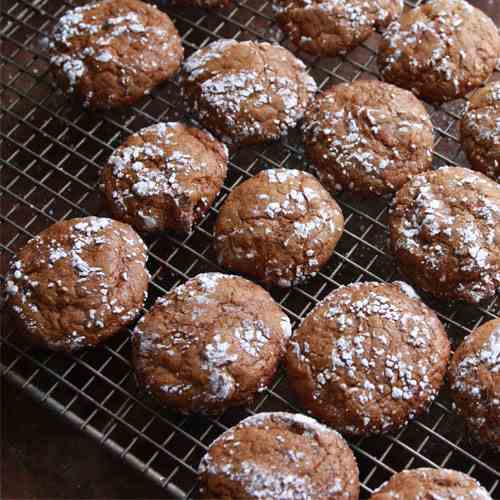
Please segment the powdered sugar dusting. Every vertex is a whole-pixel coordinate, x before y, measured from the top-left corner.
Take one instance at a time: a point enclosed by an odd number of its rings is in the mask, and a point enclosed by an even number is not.
[[[474,9],[466,0],[432,0],[407,13],[414,21],[403,20],[391,23],[384,35],[384,47],[380,54],[381,74],[384,79],[402,84],[399,72],[406,72],[405,84],[418,94],[435,98],[436,86],[441,89],[440,99],[446,100],[458,97],[473,86],[477,86],[478,75],[488,78],[486,67],[491,64],[498,42],[488,38],[487,30],[493,37],[497,36],[497,30],[492,21],[480,11]],[[472,74],[468,62],[471,58],[477,62],[474,71],[478,74]],[[479,30],[485,34],[479,36]],[[428,82],[433,82],[431,87]]]
[[[380,82],[358,81],[350,84],[343,84],[333,87],[317,98],[306,114],[303,127],[307,152],[317,169],[319,177],[330,189],[349,188],[360,191],[374,191],[380,194],[397,190],[402,182],[401,170],[415,173],[430,169],[432,158],[432,125],[429,115],[413,96],[408,92]]]
[[[151,231],[165,229],[190,230],[200,212],[207,209],[210,201],[207,196],[206,179],[210,179],[213,185],[222,184],[227,168],[227,149],[219,147],[219,154],[215,154],[190,128],[180,122],[156,123],[145,128],[133,135],[111,155],[103,175],[104,187],[119,215],[135,219],[137,214],[142,222],[140,229]],[[196,129],[196,134],[205,136],[204,140],[208,143],[212,141],[215,148],[219,143],[207,132]],[[141,207],[138,212],[137,203]],[[174,205],[175,209],[169,210]]]
[[[414,177],[405,187],[405,196],[398,199],[391,223],[392,244],[395,251],[424,263],[425,268],[443,283],[448,283],[449,293],[473,302],[479,302],[500,287],[500,277],[498,235],[498,226],[500,222],[500,188],[492,181],[470,170],[454,167],[443,167],[438,170]]]
[[[318,498],[319,490],[314,478],[300,473],[300,468],[293,472],[293,466],[288,470],[277,467],[266,467],[256,461],[250,460],[239,461],[232,458],[215,461],[209,450],[200,463],[198,474],[206,474],[210,476],[221,476],[239,484],[247,494],[253,498],[310,499]],[[221,446],[231,451],[225,457],[230,457],[245,444],[236,440],[235,433],[241,428],[256,427],[266,429],[267,425],[276,424],[284,425],[283,434],[290,432],[301,433],[310,437],[314,444],[317,435],[329,435],[334,434],[341,439],[336,432],[310,418],[303,415],[280,412],[258,414],[245,419],[236,426],[228,430],[212,443],[211,449],[216,446]],[[289,450],[288,459],[291,464],[299,464],[306,459],[306,453]],[[340,477],[334,477],[331,492],[343,490],[346,486]],[[284,436],[277,436],[284,440]]]
[[[482,171],[495,180],[500,181],[500,82],[492,82],[472,98],[471,104],[466,111],[462,120],[462,140],[470,160],[474,168]]]
[[[129,3],[125,7],[119,2],[112,0],[102,0],[68,10],[58,21],[53,31],[49,46],[52,55],[49,61],[65,75],[69,92],[74,92],[77,86],[87,77],[87,83],[97,74],[106,69],[111,72],[117,71],[119,75],[118,80],[124,88],[128,88],[129,83],[138,73],[159,71],[164,72],[164,64],[160,61],[155,61],[153,57],[128,58],[123,47],[141,48],[143,53],[161,50],[164,58],[174,60],[181,58],[182,52],[179,38],[173,35],[173,25],[162,26],[156,23],[148,24],[147,13],[131,10],[133,6]],[[84,105],[89,105],[94,97],[94,89],[85,89]],[[154,12],[154,6],[149,6],[149,16]],[[111,13],[106,16],[101,15],[103,11]]]
[[[308,50],[313,54],[333,56],[339,53],[344,53],[355,44],[366,38],[370,28],[386,25],[398,13],[403,10],[403,0],[384,1],[374,0],[367,1],[359,0],[282,0],[272,4],[284,31],[288,31],[301,49]],[[316,19],[317,28],[312,22],[304,28],[307,19]]]
[[[303,366],[313,379],[315,387],[312,397],[320,404],[328,402],[331,393],[340,391],[344,396],[349,415],[341,418],[345,410],[338,408],[339,418],[334,422],[348,433],[380,432],[392,428],[397,406],[405,407],[408,412],[407,418],[411,418],[418,409],[417,403],[433,401],[439,387],[434,380],[436,369],[444,373],[443,355],[448,353],[435,350],[446,338],[429,317],[430,311],[421,303],[392,285],[376,283],[363,283],[342,287],[328,296],[313,310],[303,326],[292,340],[291,354],[298,366]],[[332,344],[329,359],[324,352],[312,351],[309,342],[314,342],[314,326],[315,322],[321,322],[321,332],[331,332],[324,339]]]
[[[199,50],[189,57],[184,64],[184,78],[188,88],[186,95],[188,103],[206,125],[212,128],[227,141],[243,141],[249,139],[255,140],[261,136],[265,139],[275,139],[281,136],[301,118],[310,97],[316,90],[316,85],[313,79],[306,73],[304,64],[280,46],[247,41],[239,42],[232,40],[218,40]],[[233,60],[229,58],[229,50],[236,50],[240,49],[248,52],[250,58],[255,57],[264,67],[244,66],[242,57],[237,67],[232,68]],[[271,50],[281,55],[281,59],[295,69],[294,77],[281,69],[266,53]],[[263,119],[261,110],[269,114],[272,109],[273,119]]]
[[[233,219],[230,215],[233,197],[245,206],[245,220],[237,221],[217,231],[216,237],[219,262],[231,266],[237,260],[237,269],[249,272],[247,268],[256,269],[255,274],[261,279],[283,286],[289,286],[303,281],[306,277],[314,274],[333,248],[343,228],[343,218],[340,210],[329,194],[310,173],[290,169],[269,169],[259,173],[257,177],[248,181],[251,188],[244,183],[233,192],[225,211],[221,211],[220,220]],[[263,256],[263,242],[271,247],[278,243],[282,248],[283,257],[275,253],[271,258]],[[257,183],[259,188],[255,189]]]
[[[140,320],[134,331],[135,344],[140,361],[139,370],[148,373],[153,370],[155,379],[148,384],[148,390],[161,391],[163,399],[171,397],[177,403],[179,394],[186,399],[185,405],[180,407],[180,411],[207,411],[246,401],[257,392],[265,389],[286,346],[291,330],[290,322],[264,290],[242,278],[214,272],[200,274],[175,288],[157,301],[151,312]],[[141,365],[144,359],[147,366]],[[259,368],[254,372],[256,364]]]
[[[57,231],[57,224],[29,242],[25,247],[37,252],[38,262],[24,262],[22,257],[12,262],[7,284],[7,291],[11,300],[19,305],[14,306],[16,313],[29,330],[43,333],[45,328],[51,331],[51,347],[64,347],[75,348],[86,344],[87,339],[85,333],[97,332],[109,327],[117,329],[116,324],[125,325],[136,316],[142,303],[134,305],[127,293],[122,301],[120,289],[127,286],[128,277],[126,272],[114,276],[118,269],[108,269],[108,261],[112,246],[122,243],[124,250],[117,248],[114,265],[141,269],[145,275],[146,248],[141,239],[130,229],[106,218],[88,217],[71,224],[64,222],[65,228],[62,233]],[[52,305],[47,309],[60,308],[60,321],[46,312],[48,299]],[[92,265],[100,251],[106,255],[102,260],[104,265]],[[43,280],[33,279],[33,275],[43,277]],[[54,238],[47,235],[54,234]]]

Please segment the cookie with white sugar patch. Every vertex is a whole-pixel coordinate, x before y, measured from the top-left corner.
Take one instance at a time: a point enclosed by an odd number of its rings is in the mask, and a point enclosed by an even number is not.
[[[458,413],[463,416],[467,424],[467,428],[478,441],[500,451],[500,319],[495,319],[484,324],[472,332],[463,342],[454,354],[451,361],[449,371],[449,381],[453,399]]]
[[[281,412],[259,413],[247,418],[225,432],[211,444],[206,455],[202,459],[198,470],[203,498],[212,499],[242,498],[249,499],[296,499],[357,500],[359,496],[359,474],[355,457],[342,437],[335,431],[304,415]]]
[[[473,169],[477,170],[500,183],[500,81],[492,83],[477,91],[470,99],[461,121],[461,141]]]
[[[320,181],[332,192],[348,190],[364,195],[383,195],[395,192],[413,176],[431,168],[432,164],[433,131],[432,122],[425,108],[412,93],[389,84],[377,81],[360,80],[352,83],[336,85],[319,95],[305,113],[303,126],[306,155],[316,169]]]
[[[344,219],[340,207],[313,175],[302,171],[287,169],[269,169],[244,182],[234,189],[220,210],[215,229],[215,248],[219,264],[233,271],[251,276],[267,284],[285,287],[295,285],[316,274],[330,258],[343,231]]]
[[[368,282],[341,287],[330,294],[316,306],[293,335],[285,360],[289,385],[299,401],[308,412],[343,433],[362,436],[383,433],[399,429],[414,417],[423,413],[435,398],[444,380],[450,347],[444,328],[434,312],[421,301],[409,285],[396,282],[391,284]]]
[[[211,43],[195,52],[184,62],[181,83],[187,107],[206,128],[214,132],[226,142],[245,144],[254,144],[278,139],[286,134],[302,118],[305,108],[317,89],[314,79],[307,74],[305,64],[280,45],[250,41],[240,42],[228,39],[223,39]]]
[[[339,54],[343,54],[356,47],[369,37],[375,30],[384,28],[391,22],[399,17],[403,10],[403,0],[275,0],[273,7],[276,12],[276,18],[282,30],[291,37],[294,44],[300,49],[313,55],[333,57]]]
[[[374,492],[370,500],[411,500],[415,499],[428,500],[436,499],[475,500],[493,500],[488,492],[478,481],[467,474],[452,469],[436,469],[423,467],[404,471],[394,474],[391,479]]]
[[[104,0],[87,4],[67,11],[56,23],[49,42],[51,68],[57,80],[66,92],[78,96],[85,106],[98,109],[104,109],[130,105],[151,91],[154,87],[173,76],[179,68],[183,58],[183,50],[180,36],[170,18],[156,7],[138,0]]]
[[[467,93],[483,84],[491,75],[495,69],[500,52],[500,38],[495,24],[487,15],[464,0],[432,0],[422,5],[405,12],[398,21],[391,23],[384,34],[379,50],[378,59],[381,77],[386,81],[413,91],[417,95],[429,101],[439,103],[462,97]]]
[[[229,407],[240,406],[251,402],[258,392],[265,390],[275,374],[279,362],[286,349],[291,332],[290,321],[267,291],[244,278],[216,273],[200,274],[174,289],[159,299],[151,309],[138,323],[133,334],[133,362],[138,380],[142,388],[160,402],[183,413],[195,412],[218,413]]]
[[[19,327],[19,333],[35,344],[53,350],[70,352],[80,348],[95,346],[123,329],[136,318],[146,299],[149,275],[145,267],[147,257],[145,244],[130,226],[107,218],[87,217],[57,222],[29,241],[17,254],[12,261],[6,279],[6,303]]]
[[[467,301],[474,304],[493,297],[500,291],[500,185],[478,172],[458,167],[442,167],[437,170],[424,173],[413,178],[397,193],[389,221],[391,247],[402,273],[418,287],[439,298]]]
[[[143,129],[127,138],[125,142],[111,155],[101,175],[101,183],[110,209],[114,217],[130,224],[141,232],[155,232],[169,230],[189,232],[208,210],[219,193],[227,173],[228,151],[226,147],[206,131],[177,122],[155,124]]]

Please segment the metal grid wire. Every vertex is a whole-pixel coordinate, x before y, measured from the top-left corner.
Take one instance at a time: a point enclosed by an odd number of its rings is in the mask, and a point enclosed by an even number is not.
[[[182,118],[176,83],[167,83],[134,107],[122,112],[93,113],[69,102],[53,84],[42,42],[55,21],[73,2],[49,0],[4,0],[0,29],[2,40],[1,223],[1,263],[3,271],[14,252],[34,235],[59,219],[94,214],[106,215],[97,188],[98,169],[124,137],[153,122]],[[99,349],[68,356],[36,350],[18,340],[6,324],[0,341],[2,374],[162,486],[170,497],[196,497],[196,466],[213,438],[245,416],[264,410],[298,410],[289,394],[285,377],[281,373],[270,388],[260,396],[252,408],[232,410],[217,418],[176,415],[142,399],[136,387],[129,360],[130,343],[128,334],[118,336]],[[495,497],[500,498],[500,459],[467,439],[461,419],[454,414],[445,389],[427,414],[393,435],[350,441],[359,462],[363,497],[399,470],[422,466],[438,466],[458,469],[475,476]],[[393,261],[386,248],[387,200],[360,201],[346,194],[338,197],[346,219],[346,230],[329,264],[305,285],[285,290],[270,290],[296,326],[319,300],[338,286],[361,280],[392,280],[398,278]],[[232,151],[230,171],[224,188],[213,208],[190,235],[178,236],[167,234],[147,240],[152,279],[147,307],[161,294],[200,272],[218,269],[212,250],[212,227],[220,205],[233,187],[262,169],[272,167],[305,168],[299,135],[295,132],[280,143]],[[217,38],[273,40],[293,49],[273,22],[271,1],[241,0],[221,13],[190,9],[169,12],[182,35],[187,54]],[[364,77],[377,77],[375,53],[380,36],[376,34],[344,58],[320,59],[301,54],[320,87]],[[457,141],[457,120],[463,110],[463,100],[435,108],[429,107],[435,129],[434,165],[468,165]],[[478,307],[446,304],[424,297],[429,305],[437,310],[455,344],[476,326],[500,315],[500,299]],[[421,2],[408,2],[409,8]]]

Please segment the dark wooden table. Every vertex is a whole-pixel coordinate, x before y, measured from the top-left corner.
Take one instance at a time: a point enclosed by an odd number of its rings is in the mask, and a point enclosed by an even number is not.
[[[8,499],[47,498],[69,498],[73,499],[90,498],[166,498],[165,492],[99,447],[94,441],[75,430],[67,423],[56,417],[44,407],[35,403],[15,388],[2,381],[1,406],[1,459],[0,498]],[[481,8],[500,26],[500,2],[496,0],[472,0],[469,2]]]
[[[164,491],[100,447],[95,441],[83,434],[23,393],[17,388],[2,379],[1,390],[1,444],[0,499],[57,498],[76,499],[91,498],[167,498]]]

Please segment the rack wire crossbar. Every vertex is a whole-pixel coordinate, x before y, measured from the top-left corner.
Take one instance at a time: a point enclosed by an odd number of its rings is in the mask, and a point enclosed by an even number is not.
[[[3,274],[10,258],[26,241],[57,220],[91,214],[106,215],[97,187],[98,169],[125,136],[154,122],[186,118],[178,104],[178,89],[175,81],[165,84],[135,106],[122,112],[92,113],[68,101],[55,86],[50,75],[44,41],[55,20],[75,2],[59,0],[4,0],[0,19],[1,53],[1,201],[0,218],[2,225],[0,249]],[[166,411],[143,399],[137,390],[129,360],[130,344],[128,333],[116,337],[101,348],[66,356],[36,350],[21,342],[6,323],[0,338],[1,374],[167,490],[169,496],[188,499],[196,495],[196,468],[212,439],[244,417],[260,411],[284,410],[300,411],[291,398],[282,372],[251,408],[232,409],[219,417],[182,416]],[[474,475],[495,497],[500,497],[500,460],[494,454],[469,441],[460,418],[455,415],[445,389],[426,415],[394,434],[350,441],[359,463],[362,495],[366,496],[396,471],[419,466],[448,467]],[[346,193],[338,198],[345,216],[346,230],[331,261],[317,276],[298,288],[270,291],[296,326],[317,302],[338,286],[362,280],[391,281],[398,278],[393,261],[386,248],[387,200],[360,201]],[[165,235],[147,239],[151,277],[149,305],[160,295],[197,273],[218,269],[212,250],[212,228],[220,205],[235,186],[264,168],[277,167],[306,169],[299,135],[294,131],[282,142],[232,151],[227,181],[213,208],[190,235]],[[274,23],[270,0],[240,0],[224,11],[208,13],[197,9],[179,9],[169,12],[181,34],[188,54],[218,38],[256,39],[280,42],[294,52],[293,48]],[[340,82],[377,77],[376,49],[381,35],[376,34],[344,58],[318,59],[299,53],[321,88]],[[462,100],[435,108],[428,106],[435,129],[434,165],[468,165],[457,138],[457,121],[465,108]],[[480,323],[500,316],[500,301],[496,299],[479,307],[445,304],[425,297],[426,302],[438,312],[455,344]],[[407,2],[408,9],[418,5],[420,1]]]

